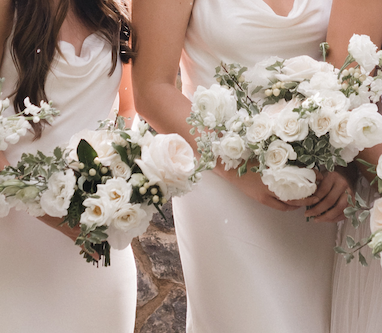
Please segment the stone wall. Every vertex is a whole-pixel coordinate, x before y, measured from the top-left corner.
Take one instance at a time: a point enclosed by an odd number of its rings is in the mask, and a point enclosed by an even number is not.
[[[181,265],[173,221],[171,200],[164,207],[162,211],[166,217],[166,221],[159,214],[155,214],[149,227],[145,233],[139,237],[133,240],[132,245],[136,261],[138,276],[138,292],[137,309],[135,333],[180,333],[185,332],[186,312],[186,295]]]

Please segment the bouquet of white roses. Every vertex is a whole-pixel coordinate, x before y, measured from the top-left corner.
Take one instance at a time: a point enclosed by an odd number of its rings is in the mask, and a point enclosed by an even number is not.
[[[153,214],[172,196],[181,195],[191,190],[192,185],[199,179],[199,174],[195,172],[195,161],[192,149],[184,139],[176,134],[163,135],[159,134],[154,136],[145,122],[140,122],[138,130],[126,129],[124,119],[119,116],[115,122],[109,120],[103,121],[97,131],[83,130],[72,137],[67,147],[63,148],[57,147],[50,157],[39,151],[36,155],[24,153],[19,163],[15,166],[6,167],[0,174],[0,214],[5,217],[12,207],[25,210],[35,217],[47,214],[53,217],[63,218],[63,223],[68,223],[70,227],[80,226],[81,232],[75,243],[85,248],[84,257],[89,261],[93,261],[91,255],[96,251],[104,260],[104,266],[110,265],[110,246],[117,249],[122,249],[128,246],[132,239],[145,231]]]
[[[201,162],[207,170],[215,167],[218,157],[225,165],[225,169],[238,168],[239,175],[245,174],[249,160],[256,160],[258,165],[250,170],[261,173],[263,182],[282,200],[302,199],[314,193],[316,189],[316,175],[313,169],[325,168],[329,171],[333,171],[336,165],[345,166],[362,150],[382,142],[382,119],[375,104],[382,94],[382,75],[370,76],[370,71],[381,62],[381,54],[367,36],[354,35],[349,42],[349,56],[342,69],[337,69],[325,61],[317,61],[305,55],[289,59],[272,57],[256,64],[253,68],[249,69],[238,64],[222,64],[217,68],[215,77],[220,84],[213,84],[209,89],[199,86],[193,96],[192,112],[187,122],[193,126],[192,133],[198,130],[201,135],[196,139],[201,157]],[[358,65],[348,69],[344,69],[355,60]]]
[[[52,103],[48,103],[41,101],[40,107],[33,105],[27,96],[24,101],[25,109],[20,113],[9,116],[4,116],[4,112],[9,106],[9,99],[0,100],[0,151],[6,150],[9,144],[16,144],[19,140],[21,136],[25,136],[28,130],[32,128],[29,121],[36,123],[43,119],[51,124],[55,117],[59,115],[59,111],[52,107]],[[0,78],[0,93],[1,91],[1,86],[4,81],[4,78]]]

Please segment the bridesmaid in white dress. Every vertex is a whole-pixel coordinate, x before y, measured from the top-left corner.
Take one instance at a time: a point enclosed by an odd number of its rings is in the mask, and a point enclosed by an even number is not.
[[[341,255],[336,255],[334,269],[332,318],[331,333],[375,333],[381,331],[382,323],[382,268],[379,260],[372,259],[370,248],[366,247],[361,251],[368,259],[369,267],[362,267],[356,258],[348,266]],[[374,43],[378,46],[382,46],[382,27],[380,17],[382,10],[382,2],[378,0],[372,0],[367,2],[360,2],[356,0],[333,0],[333,8],[328,30],[328,40],[330,47],[328,60],[336,65],[342,63],[347,54],[347,44],[353,33],[369,35]],[[358,164],[360,172],[354,188],[368,204],[372,205],[376,194],[379,198],[376,190],[369,185],[375,175],[368,173],[364,165]],[[349,235],[358,240],[368,237],[370,233],[369,218],[358,229],[354,229],[350,221],[345,221],[341,226],[339,235],[342,246],[346,249],[346,236]],[[362,151],[358,157],[368,161],[376,165],[379,157],[382,153],[382,144]]]
[[[71,238],[76,237],[69,228],[59,227],[60,220],[47,217],[42,218],[44,223],[20,211],[12,211],[9,216],[0,220],[0,296],[0,331],[6,333],[70,333],[95,332],[132,333],[134,329],[136,298],[136,268],[131,248],[121,251],[111,251],[111,267],[98,267],[85,262]],[[111,10],[124,10],[117,1],[80,1],[72,2],[58,35],[58,48],[53,48],[53,60],[43,85],[47,96],[62,113],[51,126],[46,126],[38,139],[34,140],[34,134],[30,133],[4,152],[6,160],[12,164],[17,162],[23,152],[35,153],[38,149],[49,154],[55,146],[65,144],[73,134],[85,128],[94,129],[98,127],[98,121],[107,118],[117,95],[122,74],[122,63],[119,55],[119,32],[116,39],[110,40],[98,31],[105,26],[105,16],[96,7]],[[11,54],[12,42],[21,37],[22,51],[31,46],[40,55],[48,51],[46,46],[36,46],[33,42],[41,42],[42,35],[36,37],[39,28],[32,29],[28,23],[36,19],[34,24],[55,17],[54,6],[68,4],[70,1],[34,0],[19,0],[15,3],[9,0],[0,0],[0,53],[3,57],[0,76],[5,77],[2,98],[12,94],[20,77]],[[83,3],[88,17],[92,17],[91,9],[95,10],[97,19],[103,22],[99,27],[74,13],[78,3]],[[126,15],[120,11],[114,24],[109,16],[113,34],[120,29],[118,20]],[[15,25],[7,42],[3,44],[7,30]],[[115,48],[115,69],[111,72],[113,68],[112,52]],[[13,96],[9,113],[14,113]],[[48,8],[52,10],[51,16],[46,13]],[[13,4],[17,10],[14,17]],[[37,85],[37,77],[32,86]]]
[[[198,333],[266,332],[279,333],[328,333],[330,325],[331,283],[336,228],[334,224],[305,223],[304,208],[299,208],[278,200],[262,183],[258,174],[249,173],[239,179],[234,170],[225,173],[219,165],[214,171],[203,174],[203,180],[189,195],[174,199],[174,214],[188,297],[187,332]],[[320,55],[319,44],[325,40],[332,0],[293,0],[284,1],[242,0],[134,0],[133,5],[133,20],[137,35],[137,55],[133,68],[134,93],[137,110],[158,132],[179,132],[195,147],[194,137],[190,135],[185,119],[190,113],[190,98],[198,85],[209,87],[214,81],[215,68],[222,61],[227,63],[238,62],[249,67],[269,56],[291,57],[306,54],[318,59]],[[183,95],[178,92],[174,84],[180,58],[183,89]],[[322,219],[335,220],[341,217],[341,213],[332,211]],[[343,194],[346,188],[342,185],[338,187]]]

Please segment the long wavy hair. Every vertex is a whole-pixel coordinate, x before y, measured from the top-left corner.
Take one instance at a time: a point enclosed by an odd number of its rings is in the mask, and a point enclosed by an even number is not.
[[[119,55],[123,63],[127,63],[133,54],[128,42],[130,35],[130,24],[126,5],[120,0],[58,0],[56,6],[52,0],[13,0],[15,12],[15,27],[11,47],[12,57],[18,73],[18,80],[14,94],[14,103],[15,112],[18,112],[24,108],[24,100],[28,95],[31,102],[37,105],[43,100],[48,100],[45,91],[45,82],[56,52],[60,52],[58,41],[59,31],[70,8],[83,24],[92,30],[100,32],[112,46],[111,67],[109,75],[113,73],[116,67],[118,57]],[[31,122],[36,140],[41,136],[44,124]]]

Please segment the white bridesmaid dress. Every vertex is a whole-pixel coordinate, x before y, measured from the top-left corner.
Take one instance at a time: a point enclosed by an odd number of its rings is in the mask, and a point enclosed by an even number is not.
[[[211,172],[203,173],[202,182],[190,193],[180,198],[173,199],[175,221],[188,298],[187,333],[328,333],[330,328],[331,284],[336,228],[334,224],[305,222],[304,208],[291,212],[281,212],[255,202],[223,179]],[[249,66],[270,56],[278,56],[286,58],[304,54],[320,59],[319,43],[325,40],[331,5],[331,0],[295,0],[293,8],[287,17],[277,16],[270,7],[261,0],[195,0],[182,55],[181,68],[184,94],[190,99],[198,84],[208,87],[214,82],[215,67],[222,61],[228,63],[236,62]]]
[[[134,329],[136,298],[136,270],[133,254],[130,247],[122,251],[111,251],[111,267],[97,267],[86,262],[79,254],[80,249],[66,236],[23,212],[13,210],[9,216],[0,220],[0,331],[4,333],[74,333],[93,332],[133,333]],[[61,41],[60,46],[64,57],[57,55],[51,72],[49,72],[46,84],[47,95],[61,112],[52,125],[45,128],[41,139],[34,141],[31,134],[21,139],[18,144],[9,146],[5,154],[11,164],[16,163],[23,152],[33,153],[39,150],[49,154],[55,146],[66,144],[73,134],[85,128],[94,129],[98,127],[98,121],[107,117],[117,96],[122,69],[120,61],[112,77],[108,75],[111,65],[111,47],[105,40],[96,34],[91,34],[84,42],[80,56],[76,56],[74,48],[71,44]],[[9,44],[0,73],[5,78],[2,99],[12,92],[17,76],[9,51]]]

